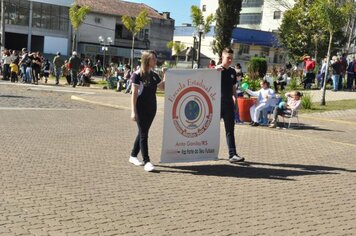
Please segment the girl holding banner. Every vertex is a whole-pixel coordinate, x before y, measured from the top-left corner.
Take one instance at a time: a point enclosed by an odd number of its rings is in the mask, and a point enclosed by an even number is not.
[[[138,129],[138,134],[135,140],[129,161],[131,163],[137,166],[144,165],[144,170],[150,172],[155,169],[154,165],[150,161],[148,153],[148,137],[149,129],[155,117],[157,108],[156,93],[157,88],[164,90],[165,78],[161,79],[158,74],[152,70],[156,67],[157,59],[157,54],[153,51],[149,50],[142,53],[141,62],[141,68],[135,72],[133,74],[131,78],[132,86],[131,108],[132,110],[131,115],[131,119],[137,123]],[[143,163],[136,157],[140,151],[143,158]]]

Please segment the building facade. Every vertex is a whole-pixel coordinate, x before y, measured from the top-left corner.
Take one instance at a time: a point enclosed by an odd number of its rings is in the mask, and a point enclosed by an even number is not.
[[[233,64],[240,63],[244,72],[247,70],[247,65],[251,58],[257,56],[266,58],[269,67],[282,67],[285,63],[285,59],[283,50],[278,43],[278,41],[273,32],[272,32],[236,27],[233,31],[231,39],[231,47],[233,48],[234,52]],[[208,67],[209,61],[212,59],[218,62],[219,58],[217,54],[214,54],[212,49],[214,38],[214,27],[211,27],[210,32],[202,37],[201,46],[201,67],[203,68]],[[194,47],[194,37],[196,29],[191,26],[179,26],[175,28],[174,37],[174,41],[184,43],[187,48],[192,47],[198,48],[196,44]],[[186,59],[191,60],[192,55],[187,55]],[[181,61],[184,57],[180,56]],[[190,65],[189,61],[185,64]]]
[[[50,54],[60,51],[65,55],[69,52],[71,31],[68,10],[72,0],[64,0],[60,1],[56,0],[3,0],[5,9],[4,13],[5,33],[5,47],[18,50],[22,48],[27,48],[31,51],[38,51]]]
[[[132,39],[132,35],[124,26],[121,19],[123,15],[134,17],[138,15],[142,10],[146,10],[150,19],[150,23],[135,37],[135,52],[134,56],[136,61],[141,57],[141,50],[153,49],[157,52],[159,61],[169,60],[171,56],[171,50],[166,46],[168,42],[173,40],[174,24],[174,20],[170,18],[169,12],[160,13],[145,4],[141,4],[115,0],[76,0],[80,6],[89,6],[91,10],[79,30],[77,35],[78,51],[94,59],[103,59],[104,52],[108,58],[106,61],[112,61],[118,63],[127,63],[131,55]],[[106,40],[109,36],[112,40],[112,44],[106,43],[107,48],[102,46],[98,39],[100,35]]]
[[[137,16],[142,10],[146,10],[150,19],[150,24],[141,31],[135,38],[135,58],[141,57],[141,50],[152,49],[156,50],[160,60],[170,59],[171,54],[171,50],[166,47],[167,43],[173,39],[174,25],[174,21],[168,12],[160,13],[145,4],[134,3],[117,0],[75,0],[79,6],[90,6],[90,11],[85,20],[81,25],[77,33],[77,45],[78,52],[89,58],[96,59],[103,59],[104,53],[107,55],[107,62],[111,61],[124,63],[128,61],[131,55],[132,35],[123,25],[121,21],[121,16],[125,15],[133,17]],[[64,55],[70,55],[72,48],[72,39],[73,33],[69,17],[69,7],[75,2],[72,0],[3,0],[5,8],[4,20],[5,24],[5,47],[12,49],[19,50],[26,48],[31,51],[39,51],[45,54],[54,54],[59,51]],[[105,48],[98,40],[99,35],[104,38],[111,37],[112,43]]]
[[[243,28],[255,29],[265,31],[276,31],[280,25],[282,19],[283,13],[294,5],[294,0],[242,0],[242,7],[239,18],[239,24],[236,26]],[[201,0],[200,7],[203,11],[204,17],[206,17],[211,14],[215,14],[215,13],[219,6],[218,4],[218,0]]]

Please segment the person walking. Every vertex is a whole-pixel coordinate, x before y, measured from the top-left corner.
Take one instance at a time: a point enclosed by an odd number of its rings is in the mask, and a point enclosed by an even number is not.
[[[341,65],[337,57],[335,56],[333,56],[331,61],[332,75],[333,87],[332,91],[336,92],[337,90],[338,92],[338,87],[339,79],[341,72]]]
[[[72,87],[75,88],[77,84],[78,80],[77,78],[79,70],[80,70],[81,62],[80,58],[77,56],[77,52],[73,50],[72,55],[69,60],[69,67],[71,75],[71,79]]]
[[[144,170],[150,172],[155,169],[154,165],[150,161],[148,150],[148,133],[155,116],[157,108],[156,93],[157,88],[164,90],[165,80],[164,76],[162,81],[158,74],[152,70],[156,67],[157,59],[157,54],[153,51],[149,50],[142,53],[141,60],[141,68],[133,74],[131,79],[132,81],[131,112],[131,120],[136,122],[138,127],[138,133],[133,146],[129,160],[129,162],[137,166],[144,165]],[[143,159],[143,163],[136,157],[140,151]]]
[[[64,61],[61,57],[61,53],[59,52],[57,52],[56,55],[53,60],[54,74],[55,74],[56,82],[56,83],[54,84],[59,85],[59,79],[61,75],[62,71],[62,66],[64,65]]]
[[[222,63],[216,67],[217,71],[221,71],[221,117],[224,121],[225,131],[227,143],[229,154],[229,161],[232,163],[237,162],[241,162],[245,160],[244,158],[239,156],[236,151],[235,136],[234,137],[235,118],[234,105],[236,100],[235,93],[236,89],[237,75],[235,69],[230,66],[232,62],[233,58],[233,50],[230,48],[225,48],[222,53]]]
[[[5,48],[2,53],[2,62],[3,76],[2,80],[9,80],[10,76],[10,65],[12,61],[12,59],[11,54],[9,50]]]
[[[35,83],[33,84],[38,85],[39,75],[41,71],[42,64],[42,60],[41,57],[40,52],[35,52],[34,54],[33,52],[32,67],[32,76],[33,80],[32,83]]]
[[[28,79],[26,77],[26,67],[28,56],[27,50],[26,48],[22,48],[21,53],[21,57],[19,63],[21,72],[22,82],[25,83]]]

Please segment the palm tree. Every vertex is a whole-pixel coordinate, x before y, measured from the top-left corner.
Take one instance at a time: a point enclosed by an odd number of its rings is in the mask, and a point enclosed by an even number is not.
[[[77,41],[76,43],[77,37],[77,33],[80,26],[84,21],[86,17],[86,16],[90,11],[90,7],[86,6],[81,6],[81,7],[74,3],[71,6],[69,9],[69,15],[71,23],[72,26],[74,31],[73,36],[72,52],[73,51],[75,51],[77,47]]]
[[[210,27],[213,21],[215,21],[215,18],[213,14],[211,14],[204,19],[203,13],[199,7],[194,5],[192,6],[191,7],[191,13],[192,25],[196,28],[197,28],[201,25],[203,25],[203,33],[205,34],[209,32],[210,32]]]
[[[171,41],[167,43],[167,47],[170,49],[173,49],[174,53],[175,51],[176,57],[176,66],[178,65],[179,57],[179,55],[186,47],[184,43]]]
[[[142,10],[136,18],[128,16],[125,15],[121,17],[123,23],[126,28],[131,32],[132,36],[132,40],[131,59],[130,64],[132,68],[134,61],[134,50],[135,38],[138,33],[147,25],[150,23],[150,19],[148,18],[148,14],[146,10]]]
[[[197,58],[198,63],[198,67],[200,67],[200,54],[201,44],[202,46],[201,40],[202,34],[205,34],[209,32],[211,23],[214,21],[214,16],[215,15],[211,14],[205,19],[204,18],[202,10],[197,6],[193,6],[195,5],[191,6],[191,13],[192,23],[193,25],[196,29],[199,36],[198,55],[198,60]]]

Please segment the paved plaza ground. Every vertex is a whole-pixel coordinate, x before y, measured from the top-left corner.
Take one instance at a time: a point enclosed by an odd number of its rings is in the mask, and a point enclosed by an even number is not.
[[[97,89],[44,86],[14,85],[0,82],[0,235],[356,235],[356,109],[325,113],[300,115],[301,127],[286,130],[236,125],[236,140],[239,154],[246,158],[246,164],[230,164],[227,160],[227,149],[222,124],[220,134],[221,147],[218,161],[177,164],[159,164],[159,158],[162,144],[163,110],[163,98],[159,99],[159,110],[150,132],[149,146],[152,162],[157,165],[157,172],[150,173],[128,163],[128,159],[137,128],[134,122],[130,121],[130,95]],[[326,99],[356,98],[356,93],[344,92],[332,93],[328,91]]]

